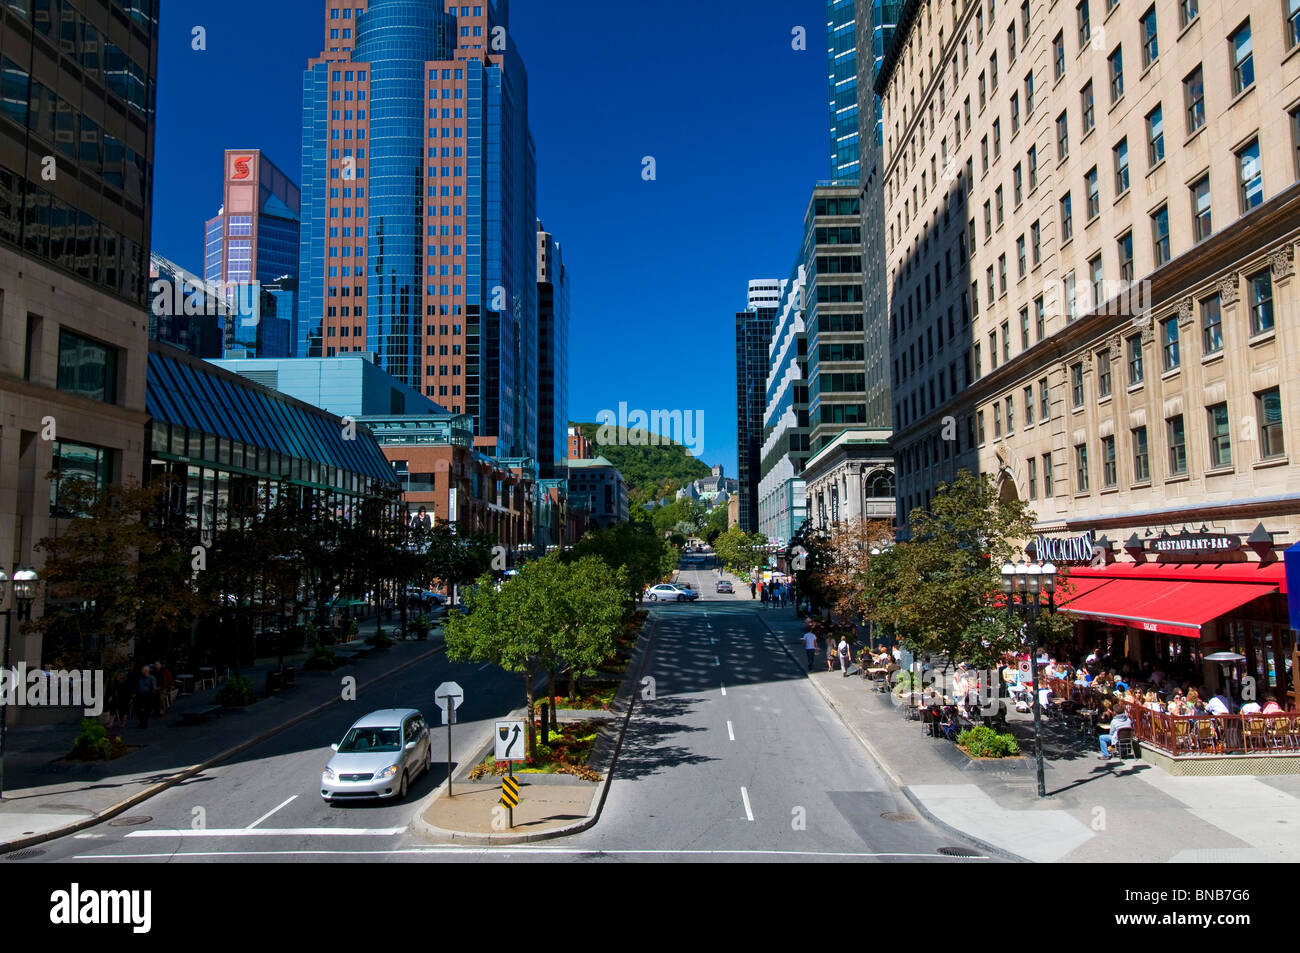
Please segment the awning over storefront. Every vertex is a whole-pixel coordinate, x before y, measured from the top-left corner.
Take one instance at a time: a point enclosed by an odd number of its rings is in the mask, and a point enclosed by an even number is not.
[[[1079,569],[1070,574],[1080,593],[1062,606],[1062,612],[1159,633],[1199,638],[1204,624],[1258,598],[1285,588],[1284,579],[1269,566],[1262,567],[1257,564],[1145,564]]]
[[[1066,582],[1058,584],[1056,601],[1059,606],[1066,606],[1101,587],[1110,584],[1113,580],[1108,578],[1077,576],[1071,571]]]

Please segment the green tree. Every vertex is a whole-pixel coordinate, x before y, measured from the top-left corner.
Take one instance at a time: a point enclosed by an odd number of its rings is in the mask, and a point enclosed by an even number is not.
[[[976,476],[963,469],[952,483],[940,485],[928,512],[918,508],[909,515],[913,537],[869,562],[861,604],[871,618],[891,628],[912,652],[944,654],[953,661],[963,660],[980,667],[994,668],[1006,652],[1018,649],[1024,640],[1022,622],[1003,608],[1000,569],[1005,561],[1014,561],[1019,551],[1015,541],[1029,538],[1035,518],[1022,501],[1002,499],[988,474]],[[1042,614],[1039,629],[1049,635],[1065,622]]]
[[[579,559],[585,556],[596,556],[603,560],[608,567],[624,569],[623,581],[630,611],[646,587],[660,581],[676,565],[676,552],[651,529],[642,524],[621,523],[607,528],[588,533],[569,551],[568,558]]]
[[[35,547],[45,555],[41,574],[46,586],[46,611],[29,625],[46,636],[52,651],[47,663],[63,668],[95,667],[103,661],[102,651],[90,648],[96,636],[104,647],[120,650],[132,641],[138,656],[165,654],[178,634],[188,632],[201,606],[194,580],[192,547],[182,530],[162,528],[158,521],[168,495],[164,480],[145,487],[115,485],[100,489],[91,481],[67,477],[59,483],[56,512],[60,515],[58,534],[39,541]]]
[[[594,423],[575,424],[585,436],[596,444],[596,452],[620,470],[627,485],[630,505],[636,506],[666,498],[671,499],[677,490],[691,481],[710,476],[711,470],[707,464],[690,454],[684,446],[674,442],[660,441],[659,437],[640,429],[625,430],[610,426],[601,434],[601,425]],[[652,436],[656,443],[650,443]]]
[[[708,514],[701,532],[705,540],[712,546],[718,537],[728,529],[728,514],[726,505],[716,505]]]
[[[733,526],[714,540],[713,546],[720,562],[730,571],[738,575],[748,576],[752,569],[762,569],[766,564],[768,553],[768,545],[766,537],[759,533],[746,533],[737,526]]]

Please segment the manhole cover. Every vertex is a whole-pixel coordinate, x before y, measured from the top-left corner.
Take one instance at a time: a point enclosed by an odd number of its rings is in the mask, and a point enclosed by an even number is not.
[[[149,823],[154,819],[150,816],[139,815],[122,817],[109,821],[107,825],[118,827],[137,826]]]
[[[43,855],[47,852],[42,849],[26,849],[14,852],[6,855],[4,860],[11,861],[18,861],[32,859]]]
[[[896,812],[885,812],[880,815],[882,819],[895,822],[917,822],[920,818],[915,814]]]
[[[940,855],[959,857],[977,857],[982,856],[980,852],[971,848],[961,847],[941,847],[936,850]]]

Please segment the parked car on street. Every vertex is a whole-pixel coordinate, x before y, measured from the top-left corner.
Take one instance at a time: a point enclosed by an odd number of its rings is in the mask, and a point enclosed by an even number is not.
[[[653,586],[647,589],[644,597],[651,601],[693,601],[699,598],[699,593],[685,587],[665,583]]]
[[[320,786],[321,799],[332,804],[342,800],[371,799],[391,799],[399,801],[405,798],[411,781],[430,768],[432,757],[430,732],[421,712],[415,709],[386,709],[373,712],[355,722],[340,742],[331,746],[335,753],[322,772]]]

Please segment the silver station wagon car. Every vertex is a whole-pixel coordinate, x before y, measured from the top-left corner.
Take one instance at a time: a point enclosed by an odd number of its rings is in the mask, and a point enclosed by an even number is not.
[[[321,775],[321,796],[328,804],[350,799],[387,799],[402,800],[406,795],[411,781],[431,766],[432,757],[430,731],[421,712],[414,709],[387,709],[370,713],[353,724],[340,743],[331,746],[335,752]]]

